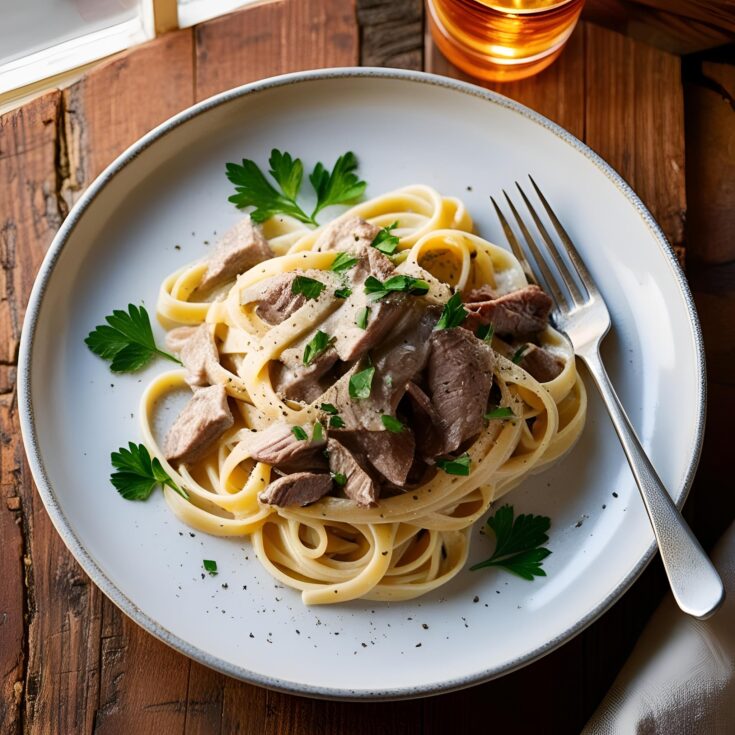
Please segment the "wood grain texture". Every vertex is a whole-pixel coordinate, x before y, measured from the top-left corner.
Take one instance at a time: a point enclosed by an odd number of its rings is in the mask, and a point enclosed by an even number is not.
[[[383,66],[419,70],[423,69],[423,47],[424,15],[423,0],[357,0],[357,16],[360,29],[360,64],[364,66]]]
[[[275,0],[211,21],[195,28],[196,50],[196,99],[201,100],[226,89],[270,76],[306,69],[356,65],[358,61],[358,32],[356,23],[354,2],[342,0]]]

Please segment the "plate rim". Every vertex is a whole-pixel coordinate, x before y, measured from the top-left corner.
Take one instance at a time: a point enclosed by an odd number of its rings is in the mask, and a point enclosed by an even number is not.
[[[505,664],[436,684],[403,686],[386,689],[355,689],[318,686],[264,675],[214,656],[166,629],[136,606],[106,575],[87,551],[68,522],[58,501],[43,461],[35,428],[31,386],[31,366],[35,336],[44,295],[60,255],[82,216],[109,182],[133,160],[165,135],[192,119],[241,97],[271,89],[313,81],[356,78],[376,78],[430,85],[469,95],[514,111],[547,129],[593,163],[633,206],[664,254],[685,302],[695,349],[696,371],[698,375],[698,408],[695,443],[680,495],[673,500],[680,509],[689,493],[702,450],[706,410],[706,375],[703,336],[691,291],[674,253],[659,225],[634,191],[614,168],[574,135],[534,110],[501,94],[467,82],[421,71],[374,67],[336,67],[301,71],[266,78],[218,93],[174,115],[134,142],[99,174],[72,208],[51,242],[34,282],[24,317],[19,349],[17,387],[20,424],[25,451],[37,490],[57,532],[82,569],[110,600],[139,626],[182,654],[226,675],[277,691],[322,699],[349,701],[400,700],[446,693],[486,682],[517,670],[554,651],[601,617],[636,581],[653,557],[657,547],[654,540],[639,561],[613,590],[585,616],[543,645]]]

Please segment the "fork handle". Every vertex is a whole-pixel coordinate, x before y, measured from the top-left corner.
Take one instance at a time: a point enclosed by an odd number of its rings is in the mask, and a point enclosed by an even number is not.
[[[596,346],[579,354],[587,366],[605,403],[639,489],[655,535],[665,570],[676,602],[683,611],[699,619],[705,619],[714,613],[724,599],[724,587],[718,573],[675,505],[646,454],[612,385],[600,357],[599,351]]]

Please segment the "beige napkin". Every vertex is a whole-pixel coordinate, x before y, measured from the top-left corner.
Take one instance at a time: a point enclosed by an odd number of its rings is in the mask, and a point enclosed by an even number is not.
[[[680,612],[670,594],[652,617],[628,660],[608,693],[584,729],[582,735],[732,735],[735,731],[735,522],[718,542],[712,558],[725,584],[727,597],[719,611],[707,621],[699,621]]]

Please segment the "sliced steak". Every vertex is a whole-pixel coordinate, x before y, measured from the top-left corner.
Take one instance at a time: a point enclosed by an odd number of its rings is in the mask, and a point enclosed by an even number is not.
[[[294,294],[291,289],[298,272],[289,272],[280,274],[270,279],[263,284],[256,312],[258,316],[269,324],[276,325],[283,322],[304,305],[306,299],[302,293]]]
[[[322,379],[338,361],[338,356],[333,347],[318,355],[309,365],[303,365],[302,358],[297,362],[291,360],[289,355],[285,355],[286,359],[282,362],[271,362],[271,380],[275,390],[281,397],[307,403],[311,403],[324,393],[328,386],[323,384]],[[299,353],[303,355],[303,348]]]
[[[375,377],[373,380],[371,396],[365,399],[352,399],[349,393],[349,379],[366,366],[358,363],[342,376],[317,399],[316,403],[329,403],[336,407],[339,415],[347,429],[362,429],[372,431],[383,431],[384,427],[381,419],[382,414],[391,413],[390,406],[381,401],[377,391]]]
[[[442,434],[442,425],[440,419],[433,406],[430,399],[422,389],[415,383],[409,382],[407,386],[407,393],[411,403],[413,419],[411,423],[415,433],[417,448],[422,457],[426,459],[433,459],[442,452],[443,445]]]
[[[188,464],[204,457],[219,437],[234,424],[234,420],[228,404],[226,391],[222,385],[214,385],[197,390],[175,421],[164,440],[164,455],[169,462]]]
[[[205,291],[234,278],[258,263],[273,257],[273,253],[259,226],[247,216],[225,233],[219,241],[207,262],[207,268],[198,289]]]
[[[352,250],[356,247],[362,247],[369,246],[377,235],[381,228],[358,217],[351,217],[346,219],[338,220],[330,224],[320,236],[315,244],[314,249],[318,251],[339,250],[343,251]]]
[[[318,500],[328,493],[332,488],[332,481],[330,475],[307,472],[300,472],[286,475],[270,483],[264,491],[259,494],[259,499],[262,503],[284,507],[291,506],[305,506]]]
[[[486,284],[476,289],[471,289],[464,299],[465,303],[471,303],[482,302],[495,299],[498,297],[497,291],[489,285]]]
[[[542,289],[535,285],[530,285],[491,300],[464,303],[469,314],[464,326],[473,331],[481,324],[492,324],[497,335],[510,336],[516,339],[523,339],[536,334],[546,328],[553,301]]]
[[[330,437],[327,442],[327,448],[330,472],[345,475],[346,481],[342,488],[346,496],[352,500],[360,507],[370,507],[375,505],[379,495],[379,487],[365,470],[360,466],[355,458],[344,445],[335,439]]]
[[[344,430],[335,430],[330,433],[357,458],[363,458],[389,482],[399,487],[403,487],[406,483],[408,475],[413,463],[415,451],[415,440],[412,432],[408,427],[398,434],[386,431]]]
[[[281,468],[288,466],[294,467],[297,462],[312,462],[315,456],[322,451],[326,443],[325,438],[315,442],[311,440],[313,426],[309,425],[302,427],[309,438],[303,440],[297,438],[293,431],[294,426],[281,421],[270,425],[266,430],[253,433],[248,437],[247,449],[251,459]]]
[[[194,326],[183,326],[172,329],[167,333],[165,339],[166,348],[172,353],[178,355],[186,341],[197,331],[198,327]]]
[[[524,352],[519,364],[522,368],[532,375],[538,382],[543,383],[549,382],[557,377],[562,371],[564,367],[564,362],[556,356],[543,348],[530,344]]]
[[[192,387],[199,387],[209,385],[215,382],[214,371],[219,364],[219,356],[210,325],[204,323],[190,331],[187,339],[180,342],[179,356],[187,372],[185,380]]]
[[[435,330],[430,337],[431,347],[426,378],[429,392],[434,410],[439,418],[443,442],[442,453],[452,452],[468,439],[478,434],[483,429],[483,418],[492,384],[493,350],[463,328]]]

